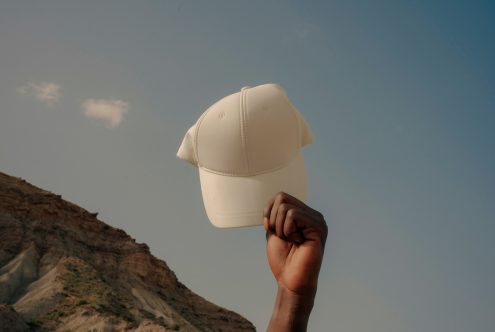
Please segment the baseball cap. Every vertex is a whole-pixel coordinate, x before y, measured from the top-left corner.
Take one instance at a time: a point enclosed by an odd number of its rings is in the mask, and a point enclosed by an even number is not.
[[[270,199],[278,192],[283,191],[306,203],[307,196],[307,177],[301,147],[314,142],[314,136],[307,122],[289,99],[284,89],[278,84],[270,83],[253,87],[245,86],[241,90],[222,98],[209,107],[187,131],[177,152],[176,156],[198,168],[203,201],[208,219],[214,226],[224,228],[263,225],[263,210]]]

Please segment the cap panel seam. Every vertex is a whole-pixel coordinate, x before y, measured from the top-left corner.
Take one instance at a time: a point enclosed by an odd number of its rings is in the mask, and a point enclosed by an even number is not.
[[[240,96],[240,117],[241,135],[241,139],[245,164],[248,174],[249,172],[249,162],[247,153],[246,132],[245,134],[246,121],[244,117],[245,117],[245,105],[246,93],[245,89],[241,89]]]
[[[248,133],[249,117],[249,113],[247,112],[248,108],[248,99],[247,97],[249,89],[245,89],[244,94],[244,104],[245,124],[244,122],[245,129],[245,133]],[[248,144],[248,140],[249,136],[245,134],[245,151],[247,167],[247,173],[249,173],[251,168],[250,166],[250,162]]]
[[[200,165],[201,166],[198,167],[207,172],[223,176],[238,177],[250,177],[263,174],[268,173],[274,172],[283,168],[284,168],[292,162],[293,162],[299,153],[299,151],[297,151],[294,155],[289,161],[285,163],[269,169],[247,174],[241,174],[230,172],[225,172],[209,169]]]
[[[198,142],[199,131],[204,118],[215,104],[220,101],[216,102],[205,111],[200,117],[197,122],[197,128],[194,134],[194,142],[193,149],[197,162],[196,166],[210,173],[227,176],[240,177],[247,177],[276,171],[286,166],[293,161],[301,149],[301,133],[302,129],[300,124],[298,111],[297,111],[283,89],[282,92],[283,97],[289,104],[290,111],[296,119],[298,131],[298,137],[296,151],[291,159],[285,163],[266,170],[262,170],[254,173],[249,173],[248,155],[247,154],[246,141],[244,136],[243,105],[243,96],[247,89],[241,89],[240,104],[241,114],[240,118],[241,124],[241,140],[245,151],[246,165],[248,170],[247,174],[240,174],[233,171],[218,171],[207,168],[202,165],[199,159]]]

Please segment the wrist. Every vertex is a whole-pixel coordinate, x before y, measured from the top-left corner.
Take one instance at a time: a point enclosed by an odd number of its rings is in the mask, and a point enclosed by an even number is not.
[[[268,329],[268,331],[298,331],[296,332],[306,331],[308,320],[314,304],[314,300],[316,293],[316,287],[307,291],[302,295],[294,292],[279,285],[272,315]]]

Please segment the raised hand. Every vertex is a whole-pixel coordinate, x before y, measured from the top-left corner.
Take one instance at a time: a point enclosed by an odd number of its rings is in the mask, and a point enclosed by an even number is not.
[[[298,199],[284,192],[278,192],[267,204],[264,211],[264,227],[266,231],[267,246],[266,248],[269,265],[278,285],[278,290],[276,302],[268,330],[273,331],[305,331],[310,312],[312,308],[317,288],[318,277],[323,257],[324,249],[328,231],[324,217],[321,213],[311,208]]]

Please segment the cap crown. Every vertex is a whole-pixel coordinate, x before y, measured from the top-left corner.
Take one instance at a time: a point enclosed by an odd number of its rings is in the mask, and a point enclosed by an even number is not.
[[[233,176],[250,176],[272,171],[284,166],[295,158],[301,147],[314,141],[314,137],[308,125],[302,116],[289,100],[284,90],[278,84],[264,84],[252,88],[244,87],[239,92],[226,96],[210,106],[187,132],[177,154],[178,157],[187,161],[194,165],[215,173]]]

